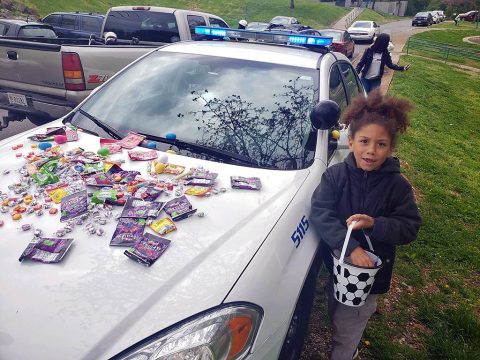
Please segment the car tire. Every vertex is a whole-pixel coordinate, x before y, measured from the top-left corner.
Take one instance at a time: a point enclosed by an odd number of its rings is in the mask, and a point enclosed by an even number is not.
[[[306,279],[292,316],[282,348],[278,360],[294,360],[299,359],[302,351],[308,328],[310,316],[315,295],[315,290],[319,271],[321,263],[319,255],[317,255],[318,260],[315,260]]]

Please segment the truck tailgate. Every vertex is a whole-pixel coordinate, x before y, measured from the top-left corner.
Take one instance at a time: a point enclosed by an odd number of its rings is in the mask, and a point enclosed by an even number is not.
[[[19,83],[43,86],[55,89],[64,89],[64,81],[63,76],[62,61],[60,53],[62,46],[55,44],[49,44],[15,40],[0,39],[0,81],[6,80]],[[56,96],[61,96],[61,92],[54,91]]]

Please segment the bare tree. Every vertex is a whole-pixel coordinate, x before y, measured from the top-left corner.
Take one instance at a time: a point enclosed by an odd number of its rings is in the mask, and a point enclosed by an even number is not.
[[[294,9],[295,7],[295,0],[290,0],[290,9]]]

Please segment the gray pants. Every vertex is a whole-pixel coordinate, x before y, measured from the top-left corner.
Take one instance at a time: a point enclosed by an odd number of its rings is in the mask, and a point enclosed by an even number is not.
[[[351,307],[342,304],[335,299],[333,292],[333,283],[331,279],[328,284],[328,307],[329,317],[333,327],[331,360],[352,360],[354,354],[358,346],[367,323],[372,314],[376,311],[377,303],[377,295],[369,295],[364,305],[359,307]]]

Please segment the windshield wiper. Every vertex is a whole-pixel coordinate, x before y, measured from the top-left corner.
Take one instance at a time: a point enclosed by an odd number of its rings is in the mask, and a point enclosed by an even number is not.
[[[80,109],[79,112],[83,115],[89,119],[101,128],[113,138],[119,140],[123,138],[119,131],[102,121],[98,119],[92,115]]]
[[[187,142],[182,140],[174,139],[168,139],[166,138],[148,134],[140,133],[142,135],[146,136],[146,139],[157,142],[174,145],[180,149],[191,150],[191,151],[209,156],[212,156],[218,159],[223,160],[226,158],[236,161],[243,164],[252,165],[259,167],[258,161],[247,156],[236,153],[230,151],[217,149],[203,145]]]

